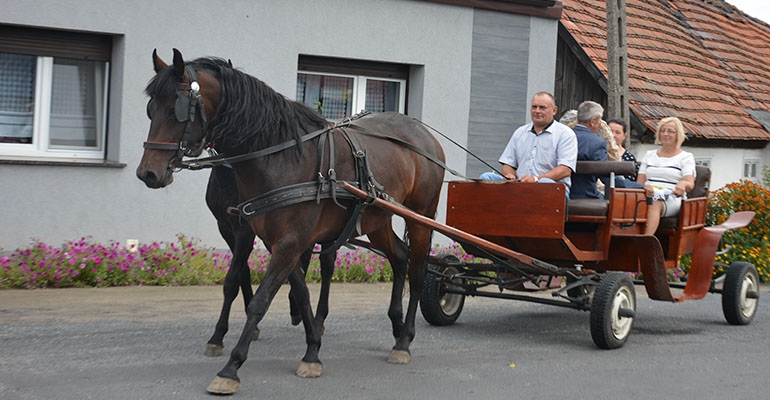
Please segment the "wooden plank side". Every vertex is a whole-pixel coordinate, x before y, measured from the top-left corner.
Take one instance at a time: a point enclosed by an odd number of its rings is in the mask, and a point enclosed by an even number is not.
[[[565,187],[559,183],[513,183],[450,182],[448,186],[446,221],[448,225],[475,235],[548,238],[563,238],[566,205]]]

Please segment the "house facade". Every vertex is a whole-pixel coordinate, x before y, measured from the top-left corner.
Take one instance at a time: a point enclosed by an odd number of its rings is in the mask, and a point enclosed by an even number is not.
[[[209,173],[202,171],[176,172],[174,183],[164,189],[150,190],[134,176],[149,127],[144,89],[154,74],[150,57],[154,49],[168,62],[175,47],[188,59],[211,55],[231,60],[234,66],[256,77],[289,98],[306,102],[331,118],[349,115],[364,109],[401,111],[420,119],[475,153],[497,154],[508,139],[513,128],[528,121],[528,100],[537,91],[554,89],[556,45],[562,3],[553,1],[372,0],[276,1],[260,0],[217,2],[196,0],[160,2],[148,1],[37,1],[34,9],[20,2],[5,4],[0,15],[0,194],[5,206],[0,214],[0,251],[10,251],[36,238],[54,245],[88,236],[97,241],[171,241],[180,233],[217,247],[225,247],[203,198]],[[451,142],[441,138],[450,167],[472,176],[487,169]],[[442,199],[438,219],[444,220]]]
[[[622,45],[626,48],[628,68],[625,78],[629,88],[628,98],[631,117],[631,144],[627,148],[639,158],[648,150],[658,148],[654,143],[654,132],[659,119],[674,115],[684,122],[688,138],[682,147],[695,155],[696,163],[712,168],[711,189],[715,190],[729,183],[744,179],[762,182],[762,168],[770,162],[770,66],[770,26],[744,13],[722,0],[684,0],[668,1],[624,0],[626,37]],[[585,99],[607,105],[607,29],[605,0],[564,0],[559,36],[555,95],[562,111],[574,108]]]

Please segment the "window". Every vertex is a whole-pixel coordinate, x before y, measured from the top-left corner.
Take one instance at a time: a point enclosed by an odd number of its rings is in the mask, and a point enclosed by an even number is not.
[[[743,165],[743,174],[742,178],[747,180],[751,180],[755,181],[758,180],[759,168],[759,159],[745,159]]]
[[[695,162],[696,166],[701,166],[709,168],[711,167],[711,159],[709,158],[695,158]]]
[[[340,119],[357,113],[363,110],[375,112],[392,111],[404,113],[406,108],[406,93],[408,66],[393,64],[323,58],[319,57],[301,56],[297,78],[297,90],[296,99],[317,110],[327,119]]]
[[[111,42],[110,37],[14,27],[0,25],[0,159],[62,160],[104,160],[106,129],[106,116]]]

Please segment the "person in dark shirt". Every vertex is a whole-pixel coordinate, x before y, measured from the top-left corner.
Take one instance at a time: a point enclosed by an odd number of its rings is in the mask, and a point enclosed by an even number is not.
[[[578,106],[577,113],[577,123],[573,129],[577,138],[578,146],[578,152],[577,161],[607,161],[607,143],[596,134],[602,122],[602,117],[604,110],[600,104],[592,101],[585,101]],[[596,184],[598,177],[594,175],[572,175],[572,188],[570,192],[570,199],[601,199],[605,197],[599,191]]]
[[[612,119],[607,122],[621,154],[620,161],[629,161],[635,163],[635,174],[626,176],[626,178],[632,181],[636,181],[639,168],[639,163],[633,154],[624,147],[625,142],[628,135],[625,121],[618,119]]]

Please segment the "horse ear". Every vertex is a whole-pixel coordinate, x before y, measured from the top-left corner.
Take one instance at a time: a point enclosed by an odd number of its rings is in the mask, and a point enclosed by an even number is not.
[[[163,60],[158,57],[157,53],[157,49],[154,49],[152,54],[153,60],[154,71],[157,73],[161,71],[163,69],[167,67],[167,65]]]
[[[180,78],[184,76],[185,65],[182,54],[181,53],[178,49],[174,48],[173,51],[174,55],[173,56],[173,65],[175,70],[177,74]]]
[[[228,64],[231,69],[233,69],[233,65],[230,59],[228,59]]]

